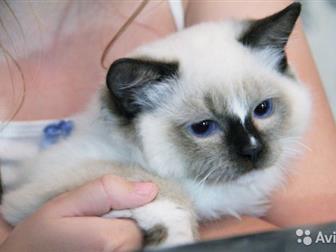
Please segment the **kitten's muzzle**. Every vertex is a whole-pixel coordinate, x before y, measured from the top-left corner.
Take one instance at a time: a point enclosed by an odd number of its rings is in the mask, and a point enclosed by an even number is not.
[[[263,148],[261,143],[256,141],[251,142],[250,140],[250,142],[244,145],[239,149],[238,150],[238,154],[244,158],[252,162],[252,163],[256,163],[258,159],[259,155],[262,151]]]
[[[232,156],[236,157],[238,165],[243,167],[248,170],[253,169],[258,169],[260,165],[260,162],[265,151],[265,147],[263,143],[260,135],[256,128],[250,123],[242,123],[239,119],[234,119],[230,121],[227,133],[226,140],[230,150]]]

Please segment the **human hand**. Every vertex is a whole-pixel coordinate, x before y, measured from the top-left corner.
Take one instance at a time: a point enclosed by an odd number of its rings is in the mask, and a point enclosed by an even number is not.
[[[36,252],[57,251],[132,251],[141,248],[143,238],[140,230],[132,220],[120,219],[106,219],[99,217],[113,209],[117,210],[137,207],[145,204],[153,200],[158,192],[158,188],[153,183],[133,183],[112,175],[108,175],[91,182],[72,191],[63,194],[48,202],[31,216],[16,226],[5,241],[0,247],[0,251],[32,251]]]

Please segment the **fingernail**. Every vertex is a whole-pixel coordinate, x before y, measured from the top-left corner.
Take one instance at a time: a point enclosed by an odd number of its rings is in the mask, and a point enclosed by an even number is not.
[[[148,182],[145,182],[141,183],[136,183],[134,187],[135,187],[135,191],[138,195],[143,196],[147,196],[153,194],[153,193],[156,189],[156,186],[152,183]]]

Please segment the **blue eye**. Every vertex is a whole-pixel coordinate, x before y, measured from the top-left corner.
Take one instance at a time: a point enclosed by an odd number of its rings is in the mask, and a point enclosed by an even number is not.
[[[207,137],[212,135],[218,131],[219,130],[219,126],[218,123],[212,120],[205,120],[200,122],[194,123],[192,124],[187,127],[188,131],[193,135],[197,137]]]
[[[269,99],[265,100],[259,104],[258,104],[254,110],[254,116],[258,118],[265,118],[269,116],[273,113],[273,104],[272,99]]]

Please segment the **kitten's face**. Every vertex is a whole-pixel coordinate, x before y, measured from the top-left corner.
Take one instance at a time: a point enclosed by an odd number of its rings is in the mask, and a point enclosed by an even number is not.
[[[246,25],[234,23],[222,24],[210,24],[198,26],[138,50],[132,55],[138,59],[121,62],[109,73],[108,81],[129,83],[118,90],[113,86],[109,86],[117,105],[117,110],[130,120],[137,130],[139,144],[147,161],[148,168],[163,176],[186,177],[208,183],[217,183],[233,180],[250,172],[278,165],[285,159],[291,140],[300,135],[306,123],[309,104],[307,93],[288,72],[287,66],[283,54],[274,48],[249,48],[245,45],[248,38],[248,29]],[[120,75],[124,68],[132,72],[131,77],[128,71],[127,77]],[[146,83],[139,87],[138,83]]]
[[[164,175],[186,176],[211,183],[232,180],[250,171],[259,170],[276,165],[280,162],[284,152],[290,148],[289,144],[291,139],[299,136],[306,121],[306,112],[308,108],[306,93],[293,79],[268,72],[260,69],[258,73],[243,72],[228,82],[222,79],[206,81],[205,77],[200,84],[199,79],[189,80],[189,83],[181,77],[171,84],[174,88],[157,109],[141,115],[138,120],[138,129],[141,135],[142,146],[147,158],[154,169]]]

